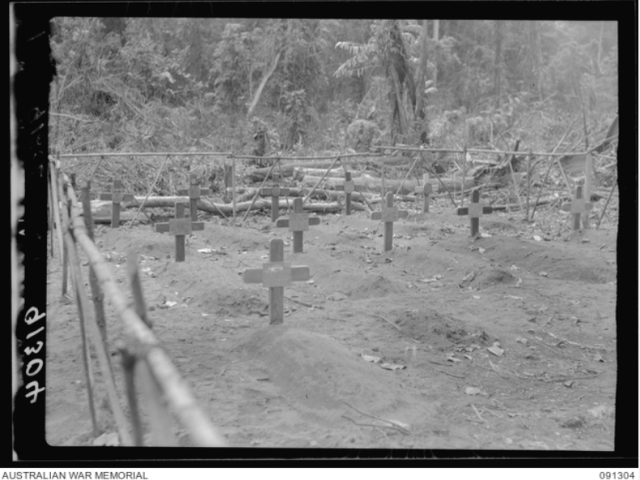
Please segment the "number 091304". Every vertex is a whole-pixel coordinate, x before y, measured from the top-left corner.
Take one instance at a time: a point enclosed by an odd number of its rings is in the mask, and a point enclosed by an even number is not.
[[[600,472],[599,477],[602,480],[619,480],[636,479],[635,472]]]

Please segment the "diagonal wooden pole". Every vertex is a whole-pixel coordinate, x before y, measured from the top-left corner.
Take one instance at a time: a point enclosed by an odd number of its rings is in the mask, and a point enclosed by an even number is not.
[[[400,192],[404,184],[413,170],[419,158],[419,157],[415,159],[413,163],[410,167],[396,192],[395,196],[396,194],[397,196]]]
[[[144,206],[151,193],[155,187],[156,184],[167,160],[169,159],[171,155],[167,155],[165,158],[158,171],[155,178],[138,210],[128,225],[128,229],[132,227],[133,223]]]
[[[275,162],[271,166],[269,170],[265,176],[260,186],[256,191],[256,193],[250,205],[242,219],[243,224],[249,213],[256,202],[257,199],[260,194],[260,192],[267,180],[271,174],[275,166],[280,163],[280,158],[276,158]]]
[[[104,159],[104,156],[101,156],[99,160],[93,170],[89,177],[88,182],[91,182],[97,170],[101,164]]]
[[[606,210],[614,192],[616,187],[617,187],[617,178],[613,181],[613,185],[610,191],[607,199],[600,216],[598,222],[596,226],[596,229],[598,229],[605,214]]]
[[[543,186],[547,179],[549,174],[552,167],[555,163],[554,157],[550,156],[550,162],[541,185],[538,195],[536,199],[536,203],[534,204],[531,216],[531,220],[533,220],[535,213],[543,188]],[[577,116],[570,125],[560,140],[556,145],[552,152],[552,156],[562,144],[567,136],[570,132],[574,124],[577,119]]]
[[[320,179],[303,200],[303,206],[306,202],[318,187],[331,170],[333,169],[335,165],[341,158],[340,156],[337,156],[323,175]]]

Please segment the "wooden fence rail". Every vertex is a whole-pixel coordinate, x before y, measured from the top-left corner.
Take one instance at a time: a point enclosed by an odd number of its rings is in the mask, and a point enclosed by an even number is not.
[[[129,303],[126,297],[119,289],[107,263],[94,243],[90,238],[83,217],[83,206],[79,203],[68,176],[60,174],[60,184],[51,186],[62,191],[70,205],[70,215],[67,240],[75,243],[83,250],[89,259],[90,267],[95,274],[100,288],[113,306],[116,313],[123,323],[128,350],[134,353],[139,363],[144,364],[144,368],[136,369],[136,372],[148,372],[147,378],[141,378],[143,385],[153,384],[153,388],[144,388],[144,392],[153,392],[156,397],[160,394],[180,423],[187,431],[194,444],[201,447],[226,447],[226,442],[197,404],[186,383],[174,365],[160,346],[159,341]],[[103,375],[108,378],[110,368],[104,363],[109,357],[100,349],[103,345],[100,330],[86,302],[87,298],[86,294],[77,294],[77,301],[85,300],[84,304],[79,306],[84,313],[90,327]],[[112,380],[108,386],[110,401],[114,413],[118,412],[118,427],[124,444],[129,445],[133,443],[129,430],[121,425],[122,415],[119,411],[119,400],[113,397]],[[54,172],[58,169],[52,161],[49,166]],[[152,431],[157,430],[151,417]],[[79,269],[74,269],[74,276],[79,275]],[[77,257],[69,260],[77,264]],[[57,228],[65,228],[59,222]],[[76,285],[83,284],[77,279]],[[165,422],[164,418],[158,421]]]

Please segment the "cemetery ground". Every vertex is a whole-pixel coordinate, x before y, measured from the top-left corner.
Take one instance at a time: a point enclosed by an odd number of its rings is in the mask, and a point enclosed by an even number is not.
[[[108,261],[122,291],[130,296],[125,257],[131,248],[138,253],[144,294],[155,334],[189,386],[201,407],[232,447],[401,448],[540,450],[613,450],[616,379],[616,225],[611,223],[586,231],[587,242],[563,241],[571,229],[569,213],[561,213],[562,233],[546,227],[539,211],[535,224],[523,224],[521,213],[495,212],[480,219],[481,238],[471,242],[468,217],[458,216],[447,198],[442,197],[433,202],[425,222],[405,218],[394,223],[393,250],[383,252],[383,222],[371,220],[366,212],[321,215],[321,223],[304,232],[304,253],[292,253],[292,233],[271,223],[270,212],[251,213],[245,224],[199,214],[206,227],[187,238],[185,262],[174,262],[175,237],[154,232],[150,224],[94,227],[96,244]],[[47,266],[48,307],[46,432],[51,445],[93,445],[93,440],[81,355],[81,339],[76,304],[61,299],[61,270],[58,250]],[[270,239],[285,239],[285,260],[309,267],[311,279],[284,287],[284,325],[269,325],[268,290],[261,285],[243,283],[242,272],[268,262]],[[120,359],[116,346],[123,330],[109,303],[105,302],[111,359],[123,407],[128,412]],[[98,422],[105,433],[116,432],[99,369],[94,368]],[[189,446],[189,438],[176,427],[182,445]],[[88,265],[80,254],[86,283]],[[417,206],[398,202],[404,209]]]

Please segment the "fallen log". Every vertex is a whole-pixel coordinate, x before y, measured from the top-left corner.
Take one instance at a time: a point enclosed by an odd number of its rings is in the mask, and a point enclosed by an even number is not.
[[[316,176],[321,176],[325,174],[326,169],[312,168],[295,168],[295,178],[302,179],[307,175]],[[341,167],[335,168],[328,172],[326,176],[330,177],[343,178],[344,180],[345,173],[344,169]],[[352,174],[352,178],[358,177],[363,173],[356,171],[349,170]]]
[[[214,203],[203,199],[199,199],[197,204],[198,210],[222,216],[223,215],[228,216],[233,214],[233,206],[230,204],[224,204]],[[178,201],[184,202],[188,202],[189,198],[185,196],[173,196],[169,197],[149,197],[144,204],[145,208],[173,208]],[[319,213],[337,213],[342,211],[343,207],[340,202],[304,204],[304,210]],[[271,209],[271,203],[270,199],[258,199],[250,210]],[[122,203],[123,208],[139,208],[145,197],[134,197],[134,201]],[[248,210],[252,203],[248,201],[246,202],[240,202],[236,204],[236,213]],[[293,202],[285,198],[280,199],[279,204],[280,208],[292,208]],[[356,205],[355,210],[364,209],[364,207]]]
[[[382,188],[382,180],[365,173],[358,177],[353,179],[355,185],[368,191],[381,192]],[[450,191],[460,191],[462,186],[462,180],[453,178],[441,178],[442,184],[434,179],[430,180],[434,192],[445,192],[447,188]],[[408,180],[404,182],[399,193],[404,194],[413,193],[418,185],[417,180]],[[385,179],[385,188],[389,191],[396,192],[403,182],[399,180]],[[335,187],[343,183],[342,179],[328,177],[323,180],[324,185]],[[321,177],[307,175],[301,182],[306,185],[314,185],[319,181]],[[467,178],[464,184],[465,188],[470,188],[476,185],[474,178]]]
[[[344,191],[332,190],[316,189],[310,198],[327,199],[338,201],[345,199],[346,195]],[[253,188],[248,189],[243,189],[242,195],[238,196],[236,200],[238,202],[252,200],[256,193],[257,189]],[[380,198],[379,194],[372,193],[352,192],[352,200],[359,201],[364,201],[363,196],[369,200],[373,198]],[[304,197],[307,193],[307,189],[289,187],[289,197]],[[228,189],[227,194],[231,196],[231,189]]]

